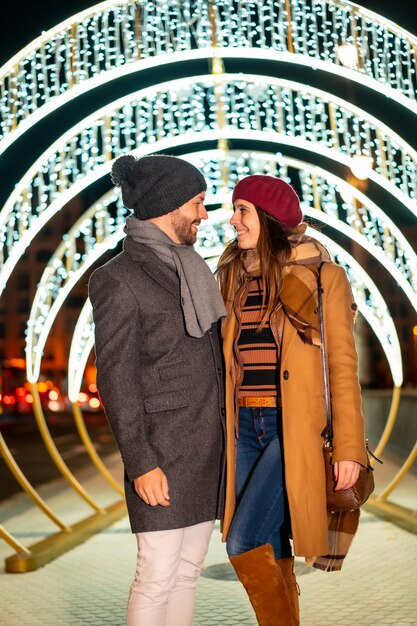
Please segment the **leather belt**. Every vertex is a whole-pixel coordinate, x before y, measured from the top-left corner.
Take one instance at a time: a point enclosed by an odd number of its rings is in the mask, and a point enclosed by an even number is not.
[[[279,398],[272,396],[263,396],[257,397],[249,396],[239,397],[238,401],[239,407],[253,408],[264,407],[275,407],[281,405]]]

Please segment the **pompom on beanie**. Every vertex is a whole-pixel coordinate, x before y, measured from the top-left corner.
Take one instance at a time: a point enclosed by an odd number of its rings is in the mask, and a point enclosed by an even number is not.
[[[201,172],[194,166],[181,158],[165,155],[151,155],[137,159],[132,155],[125,155],[117,158],[112,167],[111,178],[114,184],[121,187],[123,204],[132,211],[138,219],[145,220],[161,216],[174,211],[200,193],[206,190],[207,184]]]
[[[293,228],[302,222],[303,216],[301,209],[299,197],[291,186],[283,180],[279,178],[267,175],[251,175],[240,180],[235,187],[232,196],[232,203],[239,199],[250,202],[275,218],[283,225],[288,228]]]

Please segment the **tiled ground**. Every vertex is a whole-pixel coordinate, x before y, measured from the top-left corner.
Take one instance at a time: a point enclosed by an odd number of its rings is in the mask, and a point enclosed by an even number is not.
[[[5,626],[106,626],[123,626],[125,605],[135,563],[135,542],[126,518],[38,571],[25,574],[7,574],[0,570],[0,625]],[[307,568],[302,560],[297,560],[296,566],[301,592],[301,626],[336,626],[417,625],[417,537],[364,512],[359,531],[342,573],[327,574]],[[206,561],[206,568],[198,584],[194,626],[255,626],[256,622],[243,588],[234,578],[216,527]],[[25,544],[29,545],[51,530],[51,524],[28,504],[26,496],[20,495],[0,504],[0,521]],[[60,480],[42,487],[42,493],[50,505],[68,521],[78,519],[89,512]],[[85,471],[79,478],[101,503],[105,504],[117,498],[93,472]],[[413,477],[407,485],[408,498],[416,497],[415,487],[417,480]],[[0,543],[0,562],[12,552],[5,543]],[[115,474],[119,473],[118,461],[115,457],[112,461]]]

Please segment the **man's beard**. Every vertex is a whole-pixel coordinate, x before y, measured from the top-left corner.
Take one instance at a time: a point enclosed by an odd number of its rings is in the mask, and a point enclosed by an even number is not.
[[[192,227],[194,225],[198,226],[201,221],[191,221],[185,218],[176,211],[171,213],[171,222],[175,233],[179,240],[181,244],[186,245],[192,245],[196,242],[197,234]]]

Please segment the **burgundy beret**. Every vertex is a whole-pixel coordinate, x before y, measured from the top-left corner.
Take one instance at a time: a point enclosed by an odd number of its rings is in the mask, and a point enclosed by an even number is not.
[[[303,217],[298,196],[292,187],[287,183],[279,178],[267,175],[251,175],[240,180],[235,187],[232,196],[233,203],[238,199],[245,200],[250,202],[274,217],[287,228],[292,228],[301,223]]]

